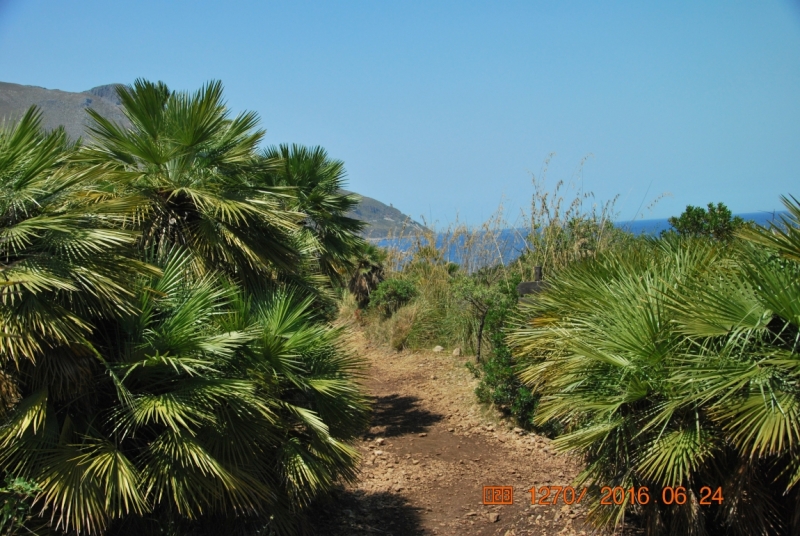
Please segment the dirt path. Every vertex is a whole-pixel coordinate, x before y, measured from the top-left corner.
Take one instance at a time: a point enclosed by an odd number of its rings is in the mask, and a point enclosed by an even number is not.
[[[580,465],[566,456],[553,453],[546,438],[508,429],[477,405],[474,394],[476,381],[463,365],[466,358],[452,356],[450,352],[395,352],[370,346],[359,332],[352,337],[354,346],[370,364],[366,386],[372,397],[375,408],[370,429],[359,445],[364,456],[359,482],[338,492],[335,501],[324,504],[314,516],[314,534],[335,536],[368,535],[496,535],[507,536],[569,534],[591,534],[591,529],[583,523],[585,510],[581,505],[531,505],[531,486],[568,486]],[[483,505],[483,486],[513,486],[513,505],[497,506]]]

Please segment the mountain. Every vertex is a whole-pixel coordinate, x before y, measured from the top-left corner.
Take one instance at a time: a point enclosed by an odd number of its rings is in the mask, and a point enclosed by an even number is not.
[[[36,86],[28,86],[4,82],[0,82],[0,121],[17,121],[31,105],[36,105],[42,112],[44,129],[51,130],[63,125],[70,139],[88,138],[89,117],[85,110],[92,109],[111,121],[128,126],[129,122],[122,112],[121,103],[116,91],[118,84],[110,84],[96,87],[79,93],[48,89]],[[365,237],[376,239],[399,233],[405,227],[423,229],[422,226],[396,209],[371,198],[362,196],[361,202],[350,215],[369,224],[363,233]]]
[[[93,109],[108,119],[123,124],[129,124],[122,111],[114,89],[115,85],[97,87],[84,92],[78,93],[47,89],[35,86],[29,86],[0,82],[0,119],[7,121],[17,121],[31,105],[36,105],[41,109],[43,116],[43,125],[46,130],[51,130],[63,125],[70,139],[86,138],[89,119],[86,109]]]
[[[411,218],[392,206],[388,206],[381,202],[374,199],[357,194],[361,199],[359,205],[347,215],[351,217],[364,221],[369,224],[362,234],[368,239],[380,239],[416,230],[426,230],[426,228]]]

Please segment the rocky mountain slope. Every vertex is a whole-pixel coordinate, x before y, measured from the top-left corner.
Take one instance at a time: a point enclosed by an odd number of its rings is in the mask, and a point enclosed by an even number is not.
[[[90,120],[86,110],[93,109],[108,119],[124,125],[129,123],[121,110],[120,101],[116,92],[116,84],[102,85],[80,93],[48,89],[36,86],[28,86],[4,82],[0,82],[0,121],[14,121],[20,118],[30,106],[35,105],[42,110],[44,128],[50,130],[63,125],[71,139],[88,138],[87,126]],[[352,216],[365,221],[369,224],[364,233],[366,237],[376,239],[401,232],[404,227],[422,229],[421,225],[395,208],[368,197],[363,197],[360,205],[353,211]]]
[[[402,233],[407,234],[416,230],[426,230],[423,226],[392,206],[387,205],[375,199],[355,194],[361,196],[361,203],[350,213],[350,216],[369,223],[364,233],[365,237],[377,239],[384,238],[391,235],[396,236]]]
[[[39,87],[0,82],[0,118],[4,121],[16,121],[30,106],[35,105],[42,110],[44,128],[50,130],[63,125],[71,139],[85,138],[87,134],[86,127],[89,121],[86,109],[93,109],[113,121],[124,124],[128,123],[120,108],[118,99],[113,85],[94,88],[85,92],[77,93],[46,89]]]

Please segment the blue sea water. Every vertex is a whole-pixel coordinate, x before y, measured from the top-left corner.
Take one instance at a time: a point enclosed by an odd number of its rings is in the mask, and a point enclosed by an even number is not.
[[[484,258],[491,258],[490,264],[494,264],[502,257],[503,264],[512,261],[518,257],[527,247],[526,237],[528,232],[526,229],[506,229],[501,231],[485,253]],[[655,236],[670,228],[668,219],[656,219],[615,222],[616,227],[629,231],[636,235],[647,234]],[[784,211],[778,212],[761,212],[736,214],[746,221],[752,221],[759,225],[767,227],[773,222],[780,224],[780,216],[788,214]],[[412,248],[414,241],[408,237],[401,239],[384,239],[377,242],[380,247],[395,248],[405,252]],[[463,241],[452,245],[445,253],[445,261],[463,264]],[[442,249],[442,244],[449,240],[447,234],[438,234],[437,239],[437,249]]]
[[[661,231],[668,230],[670,226],[666,218],[662,219],[639,220],[614,223],[618,227],[627,230],[637,235],[644,234],[658,235]],[[759,212],[735,214],[746,221],[752,221],[761,226],[768,226],[770,222],[774,221],[779,224],[781,215],[786,215],[786,211],[777,211],[775,212]]]

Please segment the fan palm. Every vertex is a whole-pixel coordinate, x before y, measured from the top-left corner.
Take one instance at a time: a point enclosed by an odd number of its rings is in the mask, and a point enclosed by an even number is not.
[[[360,308],[364,308],[368,305],[371,294],[384,279],[384,264],[386,255],[382,250],[376,246],[365,242],[357,251],[355,255],[355,266],[352,271],[348,285],[348,289],[354,296]]]
[[[195,270],[200,274],[213,270],[226,270],[247,285],[274,276],[275,269],[291,272],[302,255],[295,235],[302,215],[283,209],[284,202],[291,194],[285,189],[253,185],[253,179],[274,163],[255,160],[254,152],[264,132],[256,129],[258,118],[252,111],[230,118],[222,96],[223,86],[218,82],[209,83],[195,93],[171,92],[165,84],[137,80],[131,88],[119,86],[118,93],[131,128],[122,128],[91,110],[93,143],[82,151],[79,161],[103,167],[109,187],[118,198],[132,193],[146,198],[129,223],[142,230],[141,247],[166,251],[176,244],[188,248],[194,255]]]
[[[0,474],[36,484],[34,510],[53,532],[122,534],[161,531],[228,533],[248,527],[289,534],[297,528],[297,515],[315,496],[330,489],[336,480],[354,478],[357,453],[349,443],[365,423],[366,403],[357,383],[359,362],[343,348],[339,332],[319,321],[310,300],[273,284],[293,278],[316,247],[297,223],[303,215],[292,210],[295,188],[255,185],[277,162],[253,156],[259,136],[252,113],[230,119],[221,100],[221,85],[212,83],[193,95],[169,92],[165,85],[139,81],[119,92],[132,129],[123,129],[94,114],[94,144],[77,150],[67,145],[63,131],[42,134],[37,111],[31,109],[17,125],[0,131]]]
[[[305,214],[304,229],[310,240],[315,246],[319,270],[335,284],[341,285],[353,266],[353,254],[362,246],[363,240],[359,235],[366,223],[346,215],[359,203],[358,197],[343,191],[345,172],[343,162],[330,159],[322,147],[310,147],[281,145],[269,148],[262,154],[266,160],[280,163],[265,178],[271,186],[295,188],[296,196],[292,200],[291,208]]]
[[[133,276],[147,266],[130,258],[129,247],[137,237],[133,232],[119,229],[118,224],[136,203],[136,199],[97,201],[102,195],[95,186],[97,169],[76,169],[67,162],[70,149],[62,128],[47,134],[41,131],[41,113],[31,107],[15,125],[0,128],[0,311],[0,416],[20,399],[21,390],[48,387],[60,393],[79,388],[86,380],[87,357],[93,352],[87,338],[92,332],[91,319],[109,317],[132,310],[132,295],[128,289]]]
[[[769,258],[769,254],[748,246],[722,248],[704,240],[681,241],[670,238],[633,250],[616,251],[571,266],[551,279],[551,287],[534,301],[522,307],[529,321],[509,335],[518,357],[527,361],[520,375],[541,397],[537,422],[559,419],[568,431],[556,440],[557,447],[583,454],[588,464],[578,483],[627,488],[647,486],[656,497],[665,486],[685,486],[689,498],[683,506],[661,504],[604,506],[596,502],[591,509],[594,519],[604,525],[619,525],[631,509],[643,515],[649,534],[704,534],[717,531],[727,534],[774,534],[789,529],[796,506],[797,452],[800,409],[797,387],[797,265]],[[724,489],[724,502],[711,507],[699,505],[701,486]],[[762,241],[776,234],[761,230]],[[792,236],[798,229],[792,226],[784,232]]]
[[[180,526],[194,535],[210,528],[197,519],[227,519],[228,526],[238,519],[287,534],[296,528],[295,516],[314,496],[329,489],[337,478],[353,478],[358,454],[348,443],[365,423],[365,401],[355,381],[360,364],[342,348],[338,332],[314,322],[309,300],[298,301],[288,292],[259,297],[247,295],[211,274],[196,279],[190,252],[172,250],[162,276],[142,280],[137,286],[137,312],[105,325],[93,342],[103,358],[103,367],[95,370],[89,390],[71,398],[55,398],[46,388],[32,392],[22,399],[0,430],[0,465],[40,484],[43,490],[38,503],[54,529],[84,533],[139,533],[159,527]]]

